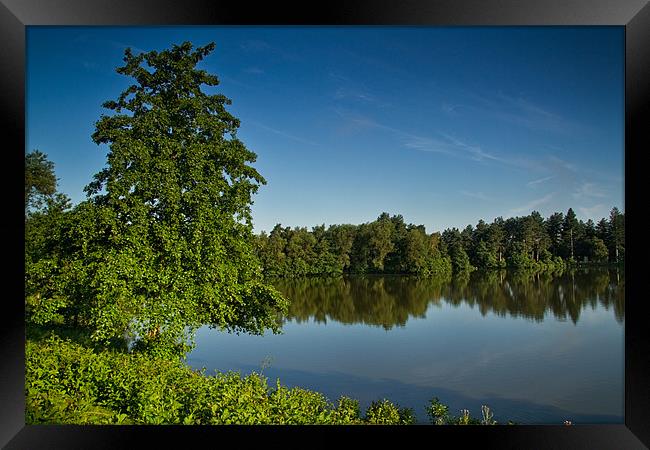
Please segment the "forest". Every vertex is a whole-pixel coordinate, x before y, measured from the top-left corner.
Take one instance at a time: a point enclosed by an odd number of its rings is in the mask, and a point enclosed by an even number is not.
[[[283,227],[278,223],[269,233],[263,232],[257,235],[255,248],[265,275],[282,277],[318,275],[380,273],[430,275],[456,274],[477,269],[553,270],[580,264],[616,264],[625,261],[625,216],[614,206],[608,218],[602,218],[596,223],[590,219],[586,222],[578,219],[571,207],[566,213],[556,212],[544,219],[536,210],[529,215],[505,219],[498,217],[490,223],[481,220],[474,226],[468,225],[460,232],[456,227],[428,234],[423,225],[406,224],[402,215],[390,215],[384,212],[374,221],[358,225],[345,224],[328,226],[320,225],[309,230],[305,227]]]

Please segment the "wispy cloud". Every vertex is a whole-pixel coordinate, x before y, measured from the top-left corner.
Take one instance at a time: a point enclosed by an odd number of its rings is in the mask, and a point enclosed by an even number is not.
[[[439,139],[428,138],[400,133],[395,133],[402,136],[405,138],[402,143],[404,147],[425,152],[445,154],[451,156],[458,156],[453,147],[449,143]]]
[[[459,191],[462,195],[480,200],[485,201],[492,201],[492,198],[491,198],[487,196],[482,192],[473,192],[463,190]]]
[[[248,67],[250,68],[246,68],[242,71],[245,73],[256,75],[260,75],[265,73],[265,71],[264,70],[259,68],[260,67]]]
[[[553,197],[556,193],[551,193],[545,196],[531,201],[519,207],[513,208],[508,212],[511,214],[516,214],[532,212],[533,209],[544,204],[548,203]]]
[[[537,170],[542,176],[526,183],[526,187],[533,188],[538,187],[550,180],[554,180],[553,184],[566,192],[571,192],[574,188],[577,179],[581,178],[581,173],[582,169],[572,163],[559,158],[552,154],[548,154],[537,161]]]
[[[253,125],[264,130],[275,134],[294,141],[304,144],[312,146],[317,146],[318,144],[312,141],[307,140],[284,131],[273,128],[260,123],[256,121],[248,121]]]
[[[536,161],[520,157],[511,157],[497,154],[483,150],[481,146],[467,142],[446,132],[436,132],[435,137],[418,135],[382,124],[366,116],[351,113],[338,109],[334,109],[337,114],[359,130],[371,128],[381,129],[390,133],[401,141],[402,145],[406,148],[426,152],[443,154],[458,158],[467,159],[477,162],[491,162],[529,170],[539,169],[539,165]]]
[[[588,182],[583,182],[572,195],[575,199],[592,198],[604,198],[607,196],[602,190],[599,186],[594,183]]]
[[[493,154],[483,151],[481,147],[477,145],[469,144],[457,138],[446,133],[439,132],[438,134],[442,136],[456,148],[463,150],[471,160],[472,159],[476,161],[490,160],[504,163],[508,164],[509,161]]]
[[[340,87],[334,92],[334,99],[340,99],[351,98],[356,100],[360,100],[369,103],[376,103],[377,99],[376,97],[363,90]]]
[[[535,170],[539,168],[538,162],[526,158],[501,155],[491,152],[486,151],[479,145],[469,143],[447,133],[441,132],[435,133],[442,138],[432,138],[408,135],[410,139],[403,142],[406,147],[424,151],[442,153],[465,159],[484,163],[489,162],[529,170]]]
[[[534,180],[530,181],[526,184],[529,187],[533,187],[550,180],[557,177],[554,175],[550,175],[552,176],[549,176]]]
[[[511,105],[514,109],[518,109],[527,113],[531,116],[543,117],[555,121],[562,120],[562,117],[522,97],[515,97],[503,94],[501,91],[496,96],[505,103]]]
[[[464,108],[464,105],[456,104],[452,104],[444,102],[443,102],[440,108],[444,113],[448,115],[453,117],[457,117],[460,109]]]
[[[471,92],[464,91],[465,96],[470,100],[464,108],[477,112],[486,117],[492,118],[510,124],[534,130],[549,131],[562,134],[582,132],[586,132],[586,128],[577,122],[561,115],[544,106],[521,95],[514,96],[499,91],[491,94]]]
[[[583,207],[585,206],[578,207],[578,211],[584,216],[590,218],[599,218],[606,217],[608,213],[607,206],[603,204],[597,204],[590,207]]]
[[[364,104],[368,104],[382,108],[390,105],[381,99],[377,94],[371,92],[364,83],[354,81],[349,77],[344,75],[337,71],[330,71],[328,74],[330,82],[334,85],[332,98],[337,101],[347,100],[356,102],[360,102]]]
[[[337,71],[332,70],[328,71],[328,77],[332,80],[341,83],[350,83],[351,79],[338,71]]]
[[[551,154],[548,159],[552,165],[566,172],[575,173],[578,169],[576,165],[561,159]]]
[[[295,60],[299,58],[296,54],[286,50],[285,48],[281,48],[274,46],[263,40],[257,39],[250,40],[245,40],[240,43],[240,49],[245,52],[252,53],[265,53],[271,56],[286,60]]]

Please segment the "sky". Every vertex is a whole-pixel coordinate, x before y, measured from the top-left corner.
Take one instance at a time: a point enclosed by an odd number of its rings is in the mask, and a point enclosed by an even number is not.
[[[214,27],[28,27],[27,34],[26,103],[26,152],[38,149],[54,162],[60,190],[77,203],[86,199],[83,189],[105,165],[108,147],[95,145],[90,138],[105,101],[115,99],[133,80],[116,73],[128,46],[135,52],[162,50],[189,40],[198,47],[214,41],[217,49],[198,65],[218,77],[221,84],[206,91],[223,93],[233,101],[228,110],[242,121],[237,136],[258,156],[254,166],[268,182],[255,194],[252,209],[255,232],[270,231],[277,222],[290,227],[370,222],[383,212],[402,215],[407,223],[423,224],[429,232],[516,216],[538,211],[545,217],[572,207],[581,220],[606,218],[614,205],[624,212],[624,27]]]

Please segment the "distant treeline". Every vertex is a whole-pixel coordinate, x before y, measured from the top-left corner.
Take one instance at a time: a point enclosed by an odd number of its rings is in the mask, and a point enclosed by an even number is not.
[[[614,207],[608,218],[603,218],[596,224],[590,219],[586,222],[579,220],[571,207],[566,214],[556,212],[545,219],[536,210],[527,216],[504,219],[499,217],[489,224],[481,219],[475,226],[469,225],[460,232],[456,227],[428,234],[423,225],[406,224],[402,216],[383,213],[374,221],[358,225],[345,224],[313,227],[311,231],[304,227],[283,227],[278,223],[270,233],[263,232],[255,237],[256,250],[266,276],[293,276],[378,273],[399,273],[425,275],[459,273],[473,270],[506,268],[540,270],[554,270],[581,263],[623,263],[625,248],[624,214]]]

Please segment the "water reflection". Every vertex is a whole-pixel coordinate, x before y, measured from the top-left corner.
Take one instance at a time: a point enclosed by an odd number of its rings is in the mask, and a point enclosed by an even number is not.
[[[565,272],[561,275],[516,273],[504,271],[478,272],[452,279],[406,277],[402,276],[365,276],[330,278],[311,278],[284,280],[275,280],[274,285],[292,301],[286,319],[300,323],[311,320],[322,323],[331,320],[346,324],[363,324],[383,327],[388,330],[396,326],[404,326],[411,316],[423,318],[430,305],[444,303],[456,306],[463,304],[478,308],[482,315],[492,313],[501,316],[521,317],[538,322],[542,321],[550,314],[559,320],[571,320],[574,324],[578,323],[582,311],[587,307],[611,309],[618,323],[624,322],[624,271],[616,269],[582,269]]]

